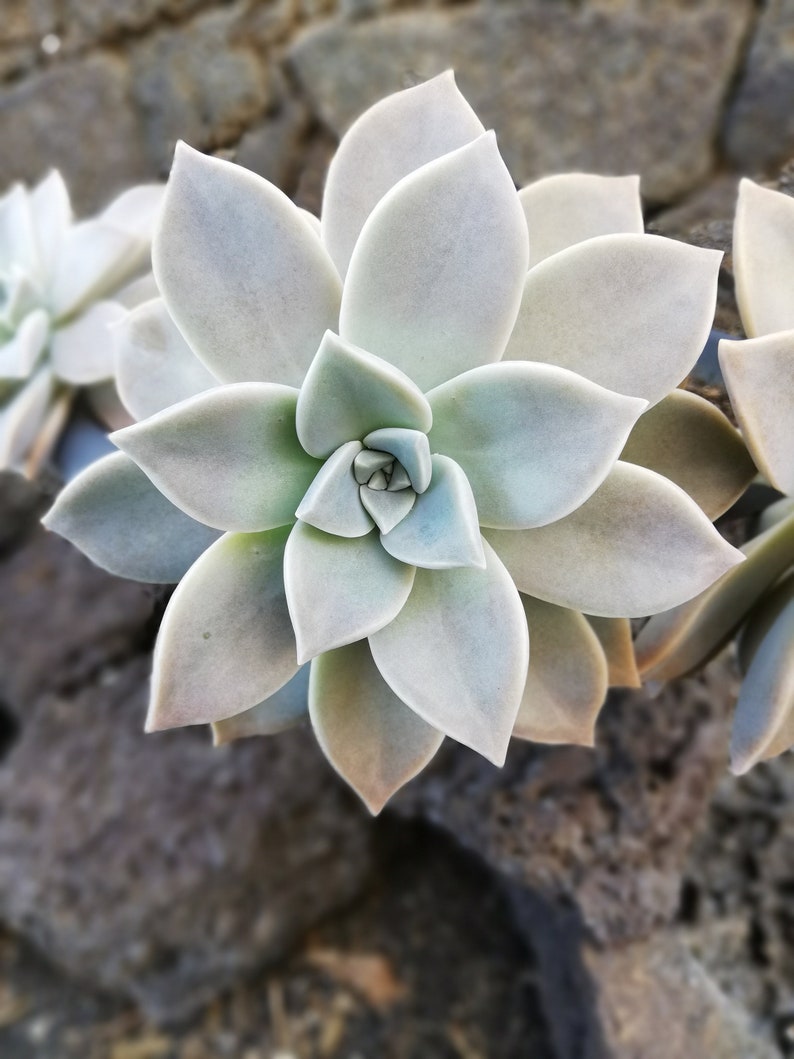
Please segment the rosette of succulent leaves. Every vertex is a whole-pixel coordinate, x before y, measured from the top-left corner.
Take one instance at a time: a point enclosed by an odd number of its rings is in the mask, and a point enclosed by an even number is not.
[[[645,678],[669,680],[694,670],[716,655],[738,631],[738,657],[743,678],[732,729],[731,768],[738,774],[794,746],[794,198],[745,180],[741,181],[734,230],[733,250],[737,300],[747,340],[720,342],[719,359],[729,396],[748,448],[764,478],[783,495],[762,513],[755,534],[743,548],[746,560],[689,603],[654,618],[643,629],[637,641],[637,659]]]
[[[511,734],[540,741],[590,744],[608,683],[637,683],[627,617],[661,611],[696,594],[740,560],[685,489],[714,517],[747,485],[737,431],[705,401],[674,389],[696,361],[712,322],[720,254],[643,233],[637,180],[574,175],[544,180],[518,193],[498,150],[448,73],[373,105],[347,132],[330,166],[320,222],[297,209],[276,187],[241,167],[179,146],[152,250],[160,298],[136,309],[122,327],[118,372],[120,392],[138,423],[112,435],[121,451],[94,464],[61,495],[46,522],[114,573],[152,581],[180,581],[164,615],[156,647],[148,729],[212,722],[217,742],[278,731],[307,717],[327,758],[374,812],[433,757],[445,734],[502,764]],[[710,447],[709,475],[692,471]]]
[[[156,294],[149,261],[152,227],[162,201],[163,185],[144,185],[127,190],[95,218],[74,223],[67,186],[56,170],[31,189],[17,183],[0,198],[0,470],[17,470],[33,478],[52,453],[69,421],[77,393],[83,393],[93,414],[112,429],[131,422],[113,388],[114,358],[109,326],[134,306]]]

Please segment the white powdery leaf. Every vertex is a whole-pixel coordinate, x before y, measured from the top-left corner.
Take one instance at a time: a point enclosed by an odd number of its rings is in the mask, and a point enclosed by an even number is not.
[[[364,638],[394,619],[405,604],[414,581],[415,569],[392,558],[382,547],[376,530],[364,536],[343,537],[326,534],[299,520],[294,527],[287,543],[284,573],[289,610],[297,641],[299,661],[303,663],[324,652]]]
[[[224,535],[201,556],[181,581],[166,609],[155,649],[151,700],[147,721],[148,732],[183,725],[220,721],[257,704],[283,686],[298,670],[295,641],[288,615],[282,571],[287,527],[261,533]]]
[[[794,199],[783,193],[763,188],[746,178],[740,184],[733,239],[733,253],[736,294],[743,325],[748,336],[754,338],[794,328]]]
[[[473,369],[428,393],[434,419],[429,438],[432,449],[449,455],[463,468],[475,495],[480,525],[505,529],[522,529],[557,521],[579,507],[604,480],[617,459],[632,427],[648,402],[614,393],[572,372],[551,365],[516,362],[491,365]]]
[[[139,423],[114,433],[111,440],[136,461],[165,496],[193,518],[219,529],[240,532],[255,532],[293,523],[298,505],[321,465],[305,453],[298,442],[294,428],[297,391],[285,386],[265,383],[242,383],[215,388],[186,400]]]
[[[588,746],[594,745],[594,726],[608,688],[608,667],[604,652],[595,633],[581,613],[521,595],[530,634],[531,654],[526,683],[513,734],[521,738],[549,744],[567,743]]]
[[[655,404],[686,377],[700,355],[712,325],[715,309],[720,253],[652,235],[616,234],[592,238],[563,250],[532,268],[527,276],[519,314],[504,359],[538,361],[565,367],[611,390],[643,398]]]
[[[115,452],[93,462],[62,489],[43,521],[46,527],[58,533],[80,549],[97,565],[115,575],[145,582],[176,584],[199,557],[219,536],[218,532],[190,518],[161,494],[138,466],[123,453]]]
[[[402,369],[425,391],[470,368],[501,359],[517,313],[528,262],[527,227],[514,185],[497,149],[494,133],[486,133],[470,144],[425,165],[400,181],[384,196],[367,219],[355,247],[346,278],[340,314],[340,335]]]
[[[742,554],[725,542],[694,502],[678,487],[652,471],[619,461],[599,488],[582,506],[563,520],[535,529],[513,531],[485,530],[485,535],[507,566],[521,592],[570,608],[603,617],[640,617],[666,610],[695,596],[742,559]]]
[[[794,330],[738,342],[720,341],[719,358],[729,396],[747,445],[758,467],[773,485],[786,495],[794,495]]]
[[[581,173],[567,173],[542,178],[522,189],[519,195],[530,235],[530,267],[570,246],[596,236],[621,233],[643,234],[644,226],[639,187],[640,176],[607,177]]]
[[[485,544],[486,569],[417,570],[410,597],[395,619],[368,639],[377,668],[396,695],[429,724],[482,754],[497,765],[503,764],[526,681],[529,647],[526,619],[519,595],[508,573],[494,552]]]
[[[282,192],[262,178],[238,165],[203,155],[179,143],[151,253],[157,284],[181,333],[207,368],[223,382],[267,381],[299,386],[326,330],[337,326],[341,284],[332,262],[301,212]]]
[[[158,298],[143,303],[123,317],[111,331],[115,351],[116,381],[121,400],[136,420],[140,420],[218,385],[218,381],[194,354],[169,315],[162,299]]]
[[[310,716],[317,739],[327,758],[339,773],[357,792],[373,814],[378,813],[393,794],[427,765],[443,741],[443,735],[424,721],[398,698],[382,678],[372,658],[367,641],[362,641],[321,655],[312,662],[309,695]]]
[[[457,88],[452,71],[447,71],[423,83],[386,97],[364,112],[344,135],[330,164],[324,192],[321,227],[322,237],[342,276],[346,273],[352,252],[366,219],[380,200],[400,179],[429,162],[474,140],[486,130]]]

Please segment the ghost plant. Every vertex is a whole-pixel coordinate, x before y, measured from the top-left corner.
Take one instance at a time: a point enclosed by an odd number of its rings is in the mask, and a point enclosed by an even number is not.
[[[121,328],[120,389],[140,422],[112,435],[121,451],[96,464],[64,492],[46,521],[115,573],[154,580],[181,580],[165,613],[155,652],[149,730],[212,721],[218,741],[285,728],[308,715],[326,757],[375,811],[430,759],[446,734],[501,764],[511,734],[589,742],[609,670],[626,666],[625,617],[662,610],[699,592],[740,558],[682,489],[651,469],[617,460],[635,423],[688,373],[711,326],[719,254],[642,234],[636,183],[565,177],[519,197],[494,141],[446,74],[381,101],[352,125],[330,166],[319,227],[268,182],[241,168],[179,146],[153,248],[153,265],[162,300],[143,305]],[[537,241],[545,257],[529,267],[534,208],[557,219]],[[208,548],[201,535],[223,532]]]
[[[745,180],[741,181],[734,231],[734,262],[737,299],[747,340],[720,342],[720,364],[735,414],[751,453],[762,475],[784,495],[760,517],[757,534],[743,548],[747,561],[727,573],[703,594],[667,614],[660,614],[643,629],[637,644],[637,658],[644,675],[651,679],[669,679],[691,671],[709,660],[738,632],[739,661],[744,673],[732,731],[731,767],[741,774],[758,762],[775,756],[794,745],[794,199]]]
[[[151,228],[162,198],[163,187],[149,184],[127,190],[102,213],[89,220],[73,223],[68,191],[60,174],[55,170],[31,190],[17,183],[0,200],[0,470],[14,469],[33,476],[55,446],[66,423],[76,392],[84,388],[96,414],[112,427],[127,421],[112,389],[113,355],[108,326],[134,305],[156,292],[151,278],[141,275],[148,271]]]

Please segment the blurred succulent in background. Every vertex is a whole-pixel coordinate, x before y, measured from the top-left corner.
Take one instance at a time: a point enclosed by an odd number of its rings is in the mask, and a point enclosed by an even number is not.
[[[127,309],[155,293],[149,262],[151,231],[163,195],[162,185],[144,185],[128,190],[95,218],[74,224],[68,192],[61,175],[55,170],[31,190],[17,183],[0,200],[0,470],[14,469],[33,477],[54,449],[67,422],[78,390],[84,391],[94,413],[112,429],[127,421],[111,383],[114,372],[112,346],[108,326],[122,317]]]
[[[627,667],[626,617],[664,609],[699,592],[741,558],[682,489],[647,467],[617,460],[639,415],[685,377],[703,345],[713,315],[719,254],[636,232],[604,233],[604,226],[641,225],[636,181],[613,184],[589,177],[563,178],[519,197],[495,145],[447,74],[376,104],[345,135],[329,170],[320,228],[273,186],[238,166],[179,147],[153,247],[153,265],[162,299],[141,307],[123,326],[118,365],[121,393],[140,422],[113,435],[122,451],[95,464],[62,493],[46,522],[115,573],[151,580],[182,580],[168,606],[156,645],[149,729],[212,721],[218,740],[275,732],[308,715],[327,758],[375,811],[433,756],[445,733],[501,764],[511,735],[589,742],[609,673]],[[549,256],[528,268],[534,202],[546,218],[554,200],[563,232],[537,237]],[[621,198],[612,221],[602,207],[612,190]],[[199,533],[224,535],[203,552]]]
[[[727,573],[702,595],[670,612],[653,618],[642,631],[637,642],[637,660],[646,679],[671,679],[691,671],[708,661],[738,632],[739,661],[744,674],[732,731],[731,766],[735,773],[743,773],[759,761],[773,757],[794,745],[794,199],[745,180],[741,181],[734,231],[734,261],[737,299],[747,340],[720,342],[720,364],[736,417],[755,463],[767,481],[784,495],[761,514],[756,534],[743,548],[747,561]]]

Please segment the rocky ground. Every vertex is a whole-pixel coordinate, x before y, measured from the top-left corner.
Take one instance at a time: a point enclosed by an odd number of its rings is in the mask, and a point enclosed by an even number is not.
[[[726,775],[728,722],[736,687],[730,658],[652,699],[642,692],[616,692],[602,712],[595,751],[515,745],[502,772],[451,743],[377,822],[337,780],[305,731],[212,750],[205,732],[141,734],[150,652],[166,593],[108,577],[36,524],[54,485],[4,477],[0,482],[0,1050],[1,1059],[600,1059],[772,1059],[794,1053],[794,761],[787,755],[738,780]],[[0,134],[0,186],[62,166],[81,210],[94,209],[132,181],[166,176],[175,139],[229,155],[274,180],[302,204],[317,210],[327,160],[349,120],[383,93],[455,65],[461,86],[486,122],[495,126],[516,182],[568,168],[641,173],[652,230],[728,251],[737,175],[772,176],[794,152],[794,5],[788,0],[678,0],[656,5],[624,0],[232,0],[35,0],[5,0],[0,28]],[[729,253],[721,277],[717,327],[738,334]]]
[[[794,1020],[792,922],[787,900],[794,882],[794,771],[785,757],[738,781],[725,777],[727,719],[735,681],[728,663],[651,699],[641,692],[615,692],[600,718],[596,751],[515,744],[502,771],[452,743],[379,821],[373,821],[332,773],[305,731],[212,749],[205,733],[187,730],[145,737],[141,731],[152,637],[164,602],[162,591],[108,577],[34,521],[46,495],[5,478],[9,513],[0,560],[0,737],[0,922],[0,1055],[9,1059],[312,1059],[434,1057],[456,1059],[658,1059],[697,1053],[720,1059],[768,1059],[785,1053]]]

